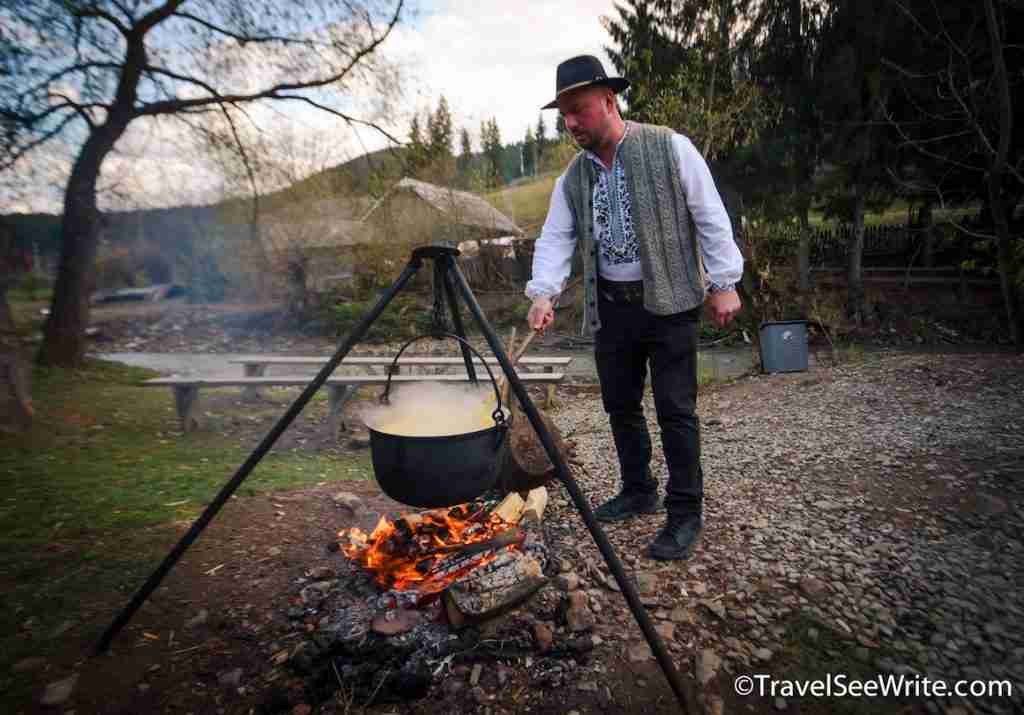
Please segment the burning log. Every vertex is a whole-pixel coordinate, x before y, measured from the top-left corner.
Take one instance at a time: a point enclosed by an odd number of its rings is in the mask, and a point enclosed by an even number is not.
[[[455,628],[493,618],[519,605],[547,583],[547,578],[543,576],[541,565],[534,557],[518,551],[507,551],[486,565],[476,569],[450,586],[442,595],[449,622]]]

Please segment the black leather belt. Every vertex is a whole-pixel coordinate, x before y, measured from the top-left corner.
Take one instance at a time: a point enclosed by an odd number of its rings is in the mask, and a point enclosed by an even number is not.
[[[612,281],[604,279],[598,279],[598,291],[601,298],[610,302],[620,304],[643,304],[643,281]]]

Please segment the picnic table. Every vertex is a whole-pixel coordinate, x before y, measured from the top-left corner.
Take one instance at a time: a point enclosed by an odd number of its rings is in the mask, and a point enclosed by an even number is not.
[[[288,356],[251,355],[234,358],[230,362],[243,365],[243,375],[237,377],[169,376],[143,381],[145,387],[171,387],[182,431],[189,432],[199,427],[199,390],[206,388],[241,387],[246,400],[259,399],[259,387],[305,387],[311,380],[312,374],[266,375],[267,367],[280,366],[321,368],[330,358],[326,356]],[[395,373],[390,376],[393,384],[416,382],[465,382],[470,379],[465,372],[450,374],[434,374],[423,372],[424,368],[456,368],[465,364],[461,357],[421,356],[401,356],[396,363],[392,356],[351,356],[344,359],[338,368],[360,369],[361,374],[334,374],[325,382],[328,398],[328,430],[334,438],[347,429],[343,416],[345,406],[361,387],[383,385],[388,381],[390,368],[394,363]],[[557,356],[532,356],[521,358],[516,372],[524,383],[547,385],[547,405],[553,401],[555,386],[564,379],[564,372],[556,372],[555,367],[567,367],[573,358]],[[497,378],[500,370],[495,356],[488,355],[485,359]],[[486,371],[481,370],[477,379],[487,379]],[[379,368],[384,368],[377,374],[368,374]],[[481,364],[479,358],[474,357],[474,363]]]

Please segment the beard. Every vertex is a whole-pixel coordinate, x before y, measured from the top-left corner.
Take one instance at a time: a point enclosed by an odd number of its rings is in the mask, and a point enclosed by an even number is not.
[[[592,133],[588,132],[580,132],[580,133],[572,135],[575,143],[582,149],[589,150],[596,146],[596,142]]]

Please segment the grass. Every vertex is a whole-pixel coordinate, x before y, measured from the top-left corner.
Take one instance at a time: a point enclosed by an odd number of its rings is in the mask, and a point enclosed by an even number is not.
[[[528,236],[538,234],[546,217],[554,184],[560,172],[551,172],[538,176],[532,181],[485,194],[484,197],[491,205],[511,218]]]
[[[209,414],[202,430],[186,435],[179,434],[172,400],[166,391],[136,386],[153,372],[92,360],[80,370],[36,369],[31,383],[36,415],[32,430],[22,435],[0,434],[0,672],[0,691],[26,689],[28,676],[11,675],[10,664],[21,658],[56,652],[63,639],[46,636],[65,621],[81,623],[104,611],[101,604],[114,594],[135,588],[173,541],[172,523],[192,520],[244,461],[257,440],[251,435],[240,438],[237,422],[254,414]],[[349,457],[297,449],[272,452],[258,465],[237,494],[241,496],[338,480],[369,478],[371,471],[368,456]],[[265,416],[280,414],[282,405],[261,406]],[[306,410],[315,414],[324,410],[322,399]]]

